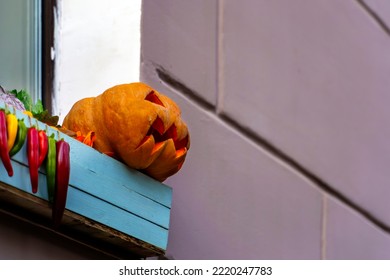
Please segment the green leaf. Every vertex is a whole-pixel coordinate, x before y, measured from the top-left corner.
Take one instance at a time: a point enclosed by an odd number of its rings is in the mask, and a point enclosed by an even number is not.
[[[15,95],[17,99],[18,99],[22,102],[24,106],[27,111],[32,111],[33,102],[31,96],[24,90],[17,91],[16,89],[12,90],[11,93]]]
[[[38,100],[35,105],[32,106],[32,111],[31,111],[33,115],[34,116],[39,114],[43,112],[44,110],[44,108],[41,100]]]
[[[51,116],[48,112],[48,110],[45,110],[33,116],[37,119],[42,122],[47,124],[48,125],[53,126],[57,126],[59,119],[59,117],[57,116]]]
[[[35,105],[30,95],[24,90],[17,91],[16,89],[13,90],[9,92],[13,94],[14,94],[16,98],[20,100],[23,104],[26,110],[31,112],[34,118],[38,119],[38,120],[51,126],[56,126],[58,125],[59,117],[57,116],[51,116],[48,112],[48,110],[45,110],[41,100],[38,100]]]

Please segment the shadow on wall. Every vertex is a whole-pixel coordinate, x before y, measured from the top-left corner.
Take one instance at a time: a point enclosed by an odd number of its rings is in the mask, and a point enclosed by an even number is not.
[[[65,238],[54,232],[50,232],[37,226],[25,222],[2,212],[0,212],[0,239],[8,241],[2,243],[0,255],[0,259],[15,260],[37,260],[61,259],[65,260],[76,259],[83,259],[87,260],[96,259],[100,259],[104,260],[113,259],[110,256],[79,243]],[[28,235],[23,233],[28,232]]]

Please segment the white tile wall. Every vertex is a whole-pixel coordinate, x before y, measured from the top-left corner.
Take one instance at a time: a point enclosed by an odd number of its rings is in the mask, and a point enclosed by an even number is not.
[[[216,104],[217,100],[216,91],[216,55],[217,33],[217,22],[215,16],[217,12],[217,0],[211,0],[185,1],[180,0],[168,0],[164,1],[143,1],[143,9],[142,20],[143,24],[142,41],[142,63],[152,63],[164,68],[168,71],[180,81],[185,82],[186,86],[192,89],[201,97],[211,104]]]
[[[332,258],[388,258],[388,233],[379,228],[359,211],[367,211],[381,223],[390,225],[388,196],[390,198],[390,149],[388,143],[390,133],[388,105],[390,101],[390,37],[359,1],[343,1],[336,3],[325,0],[314,1],[250,0],[238,1],[230,0],[218,1],[217,9],[211,8],[207,12],[199,13],[205,2],[187,1],[165,6],[150,0],[144,0],[143,22],[141,79],[167,94],[179,103],[190,128],[192,146],[182,170],[167,181],[174,189],[173,210],[168,253],[175,258]],[[343,202],[336,198],[329,198],[326,209],[322,212],[322,189],[277,153],[270,156],[260,141],[251,142],[241,133],[249,130],[268,141],[276,148],[325,182],[330,187],[344,195]],[[158,67],[215,106],[208,106],[194,98],[185,90],[171,88],[172,83],[156,73]],[[206,64],[204,53],[186,51],[188,47],[183,47],[184,33],[186,46],[191,43],[209,55]],[[367,0],[370,8],[387,6],[383,1]],[[204,73],[193,69],[210,71],[208,82],[201,82]],[[240,128],[225,121],[225,116],[233,120]],[[198,34],[209,34],[207,40]],[[218,32],[211,33],[216,23]],[[219,42],[212,46],[207,41]],[[217,88],[218,96],[213,95]]]
[[[361,259],[365,260],[372,259],[390,259],[390,236],[381,229],[369,223],[363,216],[348,208],[335,199],[329,198],[326,203],[327,212],[326,241],[326,251],[325,255],[327,259]]]
[[[390,197],[390,177],[388,171],[390,164],[389,127],[390,112],[387,105],[390,101],[390,80],[386,73],[390,73],[390,37],[378,27],[356,1],[342,1],[336,5],[331,1],[296,1],[290,5],[281,0],[269,1],[228,1],[223,1],[224,33],[223,55],[224,59],[223,78],[223,112],[243,125],[251,128],[333,187],[390,225],[390,205],[385,197]]]

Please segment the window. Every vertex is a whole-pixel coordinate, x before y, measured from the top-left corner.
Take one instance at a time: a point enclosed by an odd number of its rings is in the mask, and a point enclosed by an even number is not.
[[[42,71],[41,38],[42,34],[41,29],[41,0],[2,0],[0,4],[0,36],[1,40],[0,47],[0,83],[6,90],[19,89],[24,89],[28,91],[35,100],[42,97],[42,83],[41,75]]]
[[[98,95],[111,86],[122,83],[139,81],[140,63],[140,36],[141,0],[117,0],[114,5],[110,0],[101,1],[89,0],[82,1],[40,0],[0,0],[0,83],[6,90],[19,89],[26,89],[32,96],[34,100],[41,99],[45,108],[52,114],[59,115],[61,120],[75,102],[84,97]],[[54,33],[56,42],[54,49]]]

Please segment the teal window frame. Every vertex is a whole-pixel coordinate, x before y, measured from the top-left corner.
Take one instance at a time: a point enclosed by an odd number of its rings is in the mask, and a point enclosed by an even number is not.
[[[1,0],[0,5],[0,34],[1,38],[0,49],[0,84],[8,90],[17,89],[23,89],[27,90],[35,101],[42,98],[42,2],[43,0]]]

